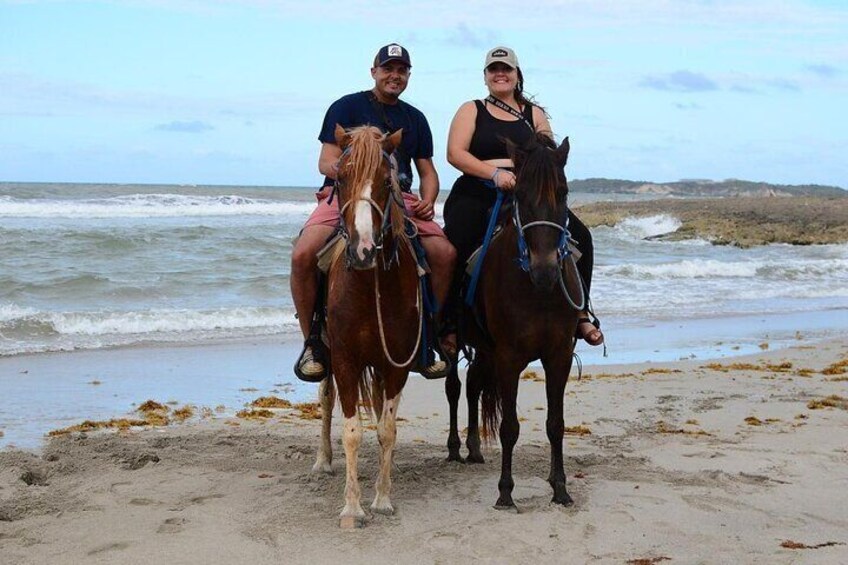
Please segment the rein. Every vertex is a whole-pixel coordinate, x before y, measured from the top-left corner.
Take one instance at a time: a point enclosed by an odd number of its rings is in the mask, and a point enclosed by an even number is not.
[[[570,234],[568,227],[568,208],[566,208],[562,224],[544,220],[533,221],[522,225],[518,201],[514,199],[513,204],[513,223],[517,231],[518,262],[521,269],[525,272],[530,271],[529,248],[526,241],[525,230],[534,227],[549,227],[560,231],[560,237],[557,250],[558,262],[562,263],[566,260],[570,260],[576,272],[576,263],[568,245]],[[465,298],[465,302],[469,307],[473,307],[477,287],[482,269],[482,264],[490,244],[504,196],[504,191],[498,189],[496,202],[492,209],[482,246],[469,282]],[[570,306],[579,311],[583,311],[586,306],[586,299],[582,279],[579,279],[580,287],[580,297],[578,303],[573,299],[563,279],[562,269],[559,269],[559,286]],[[494,184],[489,180],[487,184]]]

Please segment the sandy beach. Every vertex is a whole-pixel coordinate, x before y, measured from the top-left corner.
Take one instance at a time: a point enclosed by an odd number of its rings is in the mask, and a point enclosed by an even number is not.
[[[47,563],[325,563],[329,562],[646,563],[844,563],[848,557],[848,474],[846,363],[848,347],[843,341],[799,342],[795,347],[738,358],[585,367],[583,378],[571,377],[566,400],[566,472],[574,506],[566,508],[550,505],[543,375],[527,374],[520,387],[521,432],[514,465],[518,514],[494,510],[500,459],[497,444],[484,449],[484,465],[446,463],[447,408],[442,385],[412,375],[401,404],[393,495],[395,516],[372,515],[363,529],[342,532],[337,524],[344,485],[344,463],[337,418],[334,429],[335,475],[311,475],[320,423],[297,409],[274,409],[271,417],[254,420],[206,413],[164,427],[67,434],[52,439],[38,452],[8,448],[0,452],[0,560],[4,565]],[[367,430],[359,458],[364,507],[371,501],[377,469],[377,433]]]

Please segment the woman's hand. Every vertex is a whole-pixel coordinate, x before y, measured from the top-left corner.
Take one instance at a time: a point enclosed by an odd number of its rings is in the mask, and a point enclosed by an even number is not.
[[[498,188],[505,191],[509,191],[513,190],[516,182],[516,178],[513,172],[504,169],[498,168],[494,174],[492,179],[496,186]]]

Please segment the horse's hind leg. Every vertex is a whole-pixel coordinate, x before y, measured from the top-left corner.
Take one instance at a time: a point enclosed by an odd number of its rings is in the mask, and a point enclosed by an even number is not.
[[[454,362],[445,382],[445,392],[449,403],[450,427],[447,445],[449,453],[446,461],[455,461],[462,462],[463,460],[460,454],[461,441],[458,432],[458,406],[461,389],[461,382],[458,375],[458,363]]]
[[[489,373],[491,365],[485,353],[478,352],[467,373],[466,381],[467,389],[468,424],[466,443],[469,452],[466,461],[470,463],[485,463],[481,448],[479,421],[479,401],[482,389],[482,379],[494,377]]]
[[[378,428],[378,438],[381,449],[380,456],[380,467],[376,487],[376,493],[371,508],[375,513],[390,515],[395,512],[390,500],[391,475],[393,460],[393,453],[397,438],[396,425],[397,410],[400,398],[399,392],[394,398],[387,398],[382,404],[382,414],[379,419]]]
[[[322,381],[319,387],[319,399],[321,407],[322,421],[322,425],[321,438],[315,464],[313,466],[312,471],[332,474],[332,455],[331,434],[332,412],[335,402],[335,388],[332,374]]]
[[[548,481],[553,490],[552,502],[564,505],[572,505],[573,501],[566,489],[566,476],[564,471],[563,452],[564,410],[564,394],[571,363],[571,356],[570,352],[566,355],[559,354],[556,359],[549,362],[543,359],[543,365],[545,372],[548,408],[546,424],[547,435],[551,446],[551,465]]]

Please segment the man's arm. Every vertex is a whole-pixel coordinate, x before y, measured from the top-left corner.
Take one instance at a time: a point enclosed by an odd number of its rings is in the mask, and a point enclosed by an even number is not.
[[[318,166],[320,173],[330,178],[335,179],[337,178],[337,167],[338,161],[342,153],[341,149],[336,144],[332,143],[324,142],[321,147]]]
[[[434,209],[435,202],[439,193],[439,179],[431,158],[422,158],[414,160],[420,183],[419,192],[421,200],[415,204],[411,211],[418,217],[425,220],[429,220],[433,218],[435,214]]]

